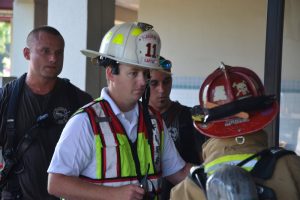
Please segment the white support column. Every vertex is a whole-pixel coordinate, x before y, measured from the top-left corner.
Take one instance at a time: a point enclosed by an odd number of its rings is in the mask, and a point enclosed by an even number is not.
[[[48,2],[48,24],[58,29],[66,40],[64,67],[62,73],[60,76],[68,78],[76,85],[82,89],[87,91],[95,97],[99,96],[100,89],[106,84],[105,75],[102,70],[98,67],[91,65],[89,60],[79,52],[82,49],[90,49],[98,51],[99,49],[102,38],[109,28],[113,27],[114,19],[115,0],[63,0],[52,0]]]
[[[27,62],[23,56],[23,49],[26,45],[26,40],[27,34],[31,31],[34,26],[34,4],[33,0],[14,0],[13,7],[13,12],[12,35],[12,39],[13,37],[11,48],[11,67],[12,65],[11,72],[11,76],[16,76],[18,77],[27,71],[28,66]]]

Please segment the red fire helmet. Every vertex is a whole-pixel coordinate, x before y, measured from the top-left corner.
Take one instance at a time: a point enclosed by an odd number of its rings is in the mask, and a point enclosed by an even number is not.
[[[264,87],[259,77],[250,69],[243,67],[233,67],[225,65],[223,64],[206,78],[200,88],[199,96],[200,106],[204,108],[212,108],[251,97],[259,97],[265,95]],[[247,112],[240,112],[234,115],[228,116],[224,118],[206,123],[194,121],[195,128],[200,132],[210,137],[223,138],[235,137],[252,133],[262,129],[270,123],[276,116],[279,110],[277,101],[275,99],[269,106],[259,109],[253,109]]]

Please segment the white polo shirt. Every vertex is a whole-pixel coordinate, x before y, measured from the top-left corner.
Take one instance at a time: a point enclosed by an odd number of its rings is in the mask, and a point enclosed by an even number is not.
[[[69,176],[77,176],[82,175],[96,180],[96,164],[94,135],[87,113],[79,113],[71,118],[66,125],[58,142],[47,173],[54,173],[63,174]],[[163,176],[168,176],[174,174],[184,167],[185,161],[182,159],[177,151],[173,141],[167,131],[165,124],[163,124],[164,128],[164,145],[162,157],[162,170]],[[117,106],[107,93],[108,89],[104,87],[101,92],[101,97],[109,103],[113,111],[120,121],[127,133],[127,134],[131,141],[135,141],[137,136],[138,114],[138,104],[130,111],[125,113],[121,112]]]

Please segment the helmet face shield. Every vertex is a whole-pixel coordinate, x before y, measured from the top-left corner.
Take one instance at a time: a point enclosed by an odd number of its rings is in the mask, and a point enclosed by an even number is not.
[[[255,182],[250,173],[243,169],[237,166],[231,165],[223,165],[216,170],[214,174],[209,177],[206,183],[207,194],[207,198],[211,200],[222,200],[226,199],[235,200],[259,200],[257,193],[256,186]]]
[[[117,25],[110,29],[105,35],[101,43],[100,47],[99,52],[88,50],[83,50],[82,53],[89,57],[94,57],[100,56],[112,59],[120,63],[135,65],[138,67],[153,69],[159,69],[159,58],[161,45],[161,41],[159,36],[156,31],[153,30],[151,25],[144,23],[135,23],[130,22],[118,25]]]
[[[255,73],[249,69],[242,67],[238,67],[222,66],[216,70],[205,79],[200,89],[199,97],[200,105],[205,108],[209,108],[209,109],[226,104],[249,98],[258,97],[265,95],[263,84]],[[241,112],[232,116],[228,116],[224,118],[206,123],[194,122],[196,129],[200,132],[210,137],[224,138],[229,137],[233,137],[252,133],[264,128],[267,125],[274,119],[278,112],[278,104],[275,100],[270,106],[260,109],[254,109],[246,112]]]

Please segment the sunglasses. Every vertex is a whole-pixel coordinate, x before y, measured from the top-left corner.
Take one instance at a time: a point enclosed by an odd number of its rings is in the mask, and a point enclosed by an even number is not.
[[[151,25],[146,23],[140,22],[138,22],[137,26],[143,30],[143,31],[147,31],[152,29],[154,27]]]
[[[172,66],[172,62],[171,61],[164,58],[165,57],[160,56],[159,63],[161,67],[165,70],[171,70]]]

